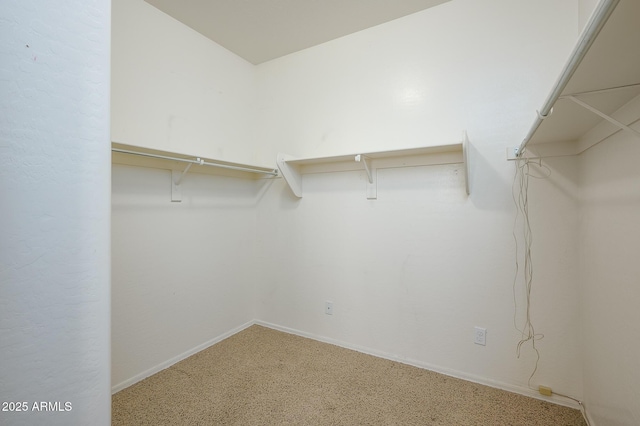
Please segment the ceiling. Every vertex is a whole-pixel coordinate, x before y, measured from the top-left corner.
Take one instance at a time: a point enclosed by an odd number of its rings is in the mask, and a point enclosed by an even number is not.
[[[257,64],[313,46],[386,22],[444,3],[451,0],[144,0],[152,5],[253,64]]]

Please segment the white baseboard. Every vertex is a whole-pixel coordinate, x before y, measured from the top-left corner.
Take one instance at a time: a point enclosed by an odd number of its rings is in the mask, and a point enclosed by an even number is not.
[[[257,323],[253,320],[220,335],[183,353],[176,356],[145,371],[117,384],[111,388],[112,394],[124,389],[142,380],[167,368],[178,362],[183,360],[235,334]]]
[[[595,421],[586,409],[586,407],[584,412],[583,410],[583,416],[585,417],[585,421],[586,419],[588,425],[593,426],[597,426],[597,424]]]
[[[573,401],[562,398],[546,397],[533,390],[525,387],[509,384],[479,376],[441,367],[421,361],[400,357],[396,355],[348,343],[323,336],[259,320],[252,320],[189,350],[112,387],[113,394],[167,368],[174,364],[223,340],[253,325],[258,325],[291,334],[334,345],[381,358],[390,360],[428,370],[456,378],[499,389],[523,395],[529,397],[576,409],[580,409],[579,405]],[[586,413],[590,426],[596,426],[592,418]]]
[[[499,389],[523,395],[529,397],[572,408],[579,409],[579,405],[573,401],[562,398],[546,397],[531,389],[525,387],[504,383],[494,380],[442,367],[416,360],[400,357],[396,355],[352,344],[326,337],[270,323],[264,321],[256,320],[255,324],[276,330],[327,343],[381,358],[390,360],[428,370],[456,378]],[[590,426],[594,426],[592,422]]]

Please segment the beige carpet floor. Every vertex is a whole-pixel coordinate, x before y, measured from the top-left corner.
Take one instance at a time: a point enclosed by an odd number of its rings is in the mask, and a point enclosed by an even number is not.
[[[586,425],[579,411],[368,355],[259,326],[253,326],[112,396],[112,425],[453,425],[546,425],[561,426]]]

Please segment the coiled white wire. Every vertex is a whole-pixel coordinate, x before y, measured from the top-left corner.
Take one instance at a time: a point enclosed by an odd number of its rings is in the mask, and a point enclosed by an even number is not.
[[[527,383],[528,387],[535,390],[530,384],[537,371],[540,358],[540,353],[535,343],[545,336],[541,333],[536,333],[531,318],[531,296],[534,272],[531,252],[532,242],[532,230],[529,215],[529,178],[546,179],[551,175],[551,170],[543,164],[541,159],[517,158],[512,188],[512,194],[516,209],[516,216],[514,220],[513,233],[516,251],[516,269],[513,282],[514,314],[514,326],[521,334],[521,338],[517,345],[516,350],[517,357],[520,358],[521,352],[524,345],[529,342],[536,355],[535,365]],[[523,227],[523,243],[524,251],[523,255],[524,266],[522,270],[525,296],[525,321],[522,327],[518,326],[517,315],[518,311],[517,290],[518,278],[520,274],[519,251],[519,245],[517,231],[519,218],[522,217]],[[583,402],[573,397],[555,392],[551,393],[577,402],[588,426],[589,422]],[[533,165],[537,173],[534,173]]]

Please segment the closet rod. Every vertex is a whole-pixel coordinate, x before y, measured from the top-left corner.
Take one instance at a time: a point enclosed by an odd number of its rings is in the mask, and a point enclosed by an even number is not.
[[[558,99],[602,28],[613,11],[619,2],[619,0],[601,0],[598,4],[596,9],[591,16],[558,80],[543,106],[529,132],[515,153],[516,157],[521,156],[528,142],[533,136],[544,119],[550,114],[555,103]]]
[[[264,174],[274,176],[278,176],[278,170],[265,170],[247,167],[238,166],[223,164],[209,162],[200,160],[180,158],[148,153],[127,150],[116,148],[112,148],[113,152],[147,157],[188,163],[192,164],[209,166],[239,171]]]

